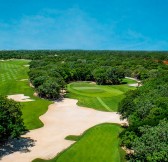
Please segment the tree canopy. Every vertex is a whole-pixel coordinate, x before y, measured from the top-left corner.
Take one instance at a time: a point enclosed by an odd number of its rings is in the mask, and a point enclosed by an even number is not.
[[[10,100],[5,97],[0,96],[0,141],[2,141],[6,140],[10,138],[15,138],[20,136],[25,130],[24,124],[22,118],[21,105],[18,103],[12,100]]]
[[[119,106],[119,111],[122,115],[123,118],[128,118],[129,123],[129,127],[125,131],[121,133],[122,144],[129,148],[134,150],[134,154],[129,157],[130,161],[139,161],[160,162],[160,161],[164,162],[168,161],[168,155],[167,157],[168,147],[168,107],[168,84],[167,86],[168,78],[166,74],[161,71],[159,73],[145,81],[142,87],[139,87],[137,90],[126,93],[126,97],[122,100]]]

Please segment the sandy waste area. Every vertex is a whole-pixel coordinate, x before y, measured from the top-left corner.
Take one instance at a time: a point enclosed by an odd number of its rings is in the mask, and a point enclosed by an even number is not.
[[[30,162],[36,158],[48,159],[52,158],[65,149],[74,143],[73,141],[65,140],[65,137],[69,135],[80,135],[86,130],[91,127],[101,123],[117,123],[122,124],[128,122],[125,120],[120,120],[120,115],[114,112],[103,112],[88,108],[80,107],[76,105],[77,100],[73,99],[69,99],[65,98],[64,100],[50,105],[48,110],[45,114],[40,117],[40,120],[44,123],[43,127],[38,129],[32,130],[21,137],[28,138],[34,141],[34,147],[28,147],[28,152],[21,151],[17,151],[8,155],[2,157],[2,162],[10,162],[14,161],[21,162]]]

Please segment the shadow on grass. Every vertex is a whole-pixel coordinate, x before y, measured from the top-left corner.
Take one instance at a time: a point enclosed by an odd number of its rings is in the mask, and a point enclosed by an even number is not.
[[[2,144],[0,142],[0,161],[1,159],[1,158],[5,156],[13,153],[19,151],[22,153],[30,152],[29,148],[34,146],[35,145],[35,141],[29,138],[18,138],[20,139],[16,139],[10,140]]]

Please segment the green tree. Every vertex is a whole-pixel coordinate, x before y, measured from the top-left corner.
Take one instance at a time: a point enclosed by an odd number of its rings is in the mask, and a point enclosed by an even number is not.
[[[33,84],[35,88],[36,88],[41,85],[46,81],[47,77],[48,76],[38,76],[40,77],[36,77],[33,81]]]
[[[168,160],[168,123],[166,120],[162,120],[159,124],[158,126],[153,127],[147,126],[141,127],[139,128],[142,135],[141,137],[138,137],[134,140],[132,149],[134,150],[134,154],[131,158],[131,161],[139,161],[158,162],[167,162]]]
[[[0,141],[2,141],[6,140],[10,138],[15,138],[20,136],[25,130],[25,129],[22,117],[21,106],[20,104],[12,100],[10,100],[5,97],[0,96]]]
[[[108,68],[106,72],[107,74],[107,82],[110,84],[117,85],[115,84],[120,84],[121,83],[123,78],[125,77],[124,73],[121,69],[115,68],[109,67],[111,68]]]
[[[99,69],[95,69],[93,72],[93,76],[97,83],[97,84],[101,85],[102,84],[106,84],[107,77],[105,68],[97,68]]]
[[[60,90],[61,86],[55,81],[52,79],[47,80],[43,85],[42,85],[37,88],[39,95],[39,96],[50,99],[55,99],[59,98],[60,94]]]

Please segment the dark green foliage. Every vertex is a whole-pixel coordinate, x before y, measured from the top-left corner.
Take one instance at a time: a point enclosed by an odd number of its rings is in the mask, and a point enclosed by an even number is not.
[[[124,131],[120,134],[120,137],[122,137],[122,141],[121,139],[122,145],[123,145],[130,149],[132,146],[132,142],[137,138],[137,134],[136,136],[135,132],[126,130]]]
[[[0,96],[0,141],[2,141],[6,140],[10,138],[14,138],[18,137],[22,134],[25,129],[22,118],[21,119],[22,114],[20,108],[21,110],[21,105],[18,103],[12,100],[8,100],[7,98],[3,97]]]
[[[104,68],[97,68],[99,69],[95,69],[93,72],[93,75],[97,83],[97,84],[101,85],[106,83],[107,78],[106,69]]]
[[[123,118],[128,118],[131,113],[134,112],[135,107],[133,101],[132,103],[133,98],[135,98],[138,94],[136,90],[134,91],[130,91],[126,92],[125,96],[126,96],[119,104],[118,110],[120,114],[121,113]]]
[[[96,82],[97,82],[97,84],[101,85],[110,84],[114,85],[121,84],[122,80],[125,76],[123,71],[117,68],[107,67],[103,67],[95,69],[94,69],[93,73],[93,77]]]
[[[168,123],[166,120],[162,120],[158,125],[159,126],[152,127],[148,126],[144,126],[139,128],[141,133],[142,133],[142,136],[137,138],[133,140],[133,147],[132,147],[135,153],[134,154],[131,158],[131,161],[139,161],[158,162],[167,162],[168,160]]]
[[[60,85],[56,84],[58,83],[53,81],[55,80],[50,79],[48,80],[43,84],[41,85],[37,88],[39,96],[42,97],[44,97],[50,99],[55,99],[59,98],[60,94]]]
[[[167,83],[168,79],[167,75],[161,71],[160,74],[156,73],[159,77],[152,75],[152,77],[145,81],[143,86],[134,91],[126,93],[126,98],[121,101],[119,108],[119,112],[122,114],[123,118],[128,118],[130,127],[125,131],[120,134],[122,141],[122,145],[123,145],[134,150],[134,154],[129,157],[130,161],[141,161],[158,162],[162,161],[164,162],[168,161],[168,155],[167,157],[168,147],[168,91],[168,87]]]
[[[168,98],[168,94],[167,77],[160,77],[162,78],[153,79],[146,82],[143,86],[138,89],[134,91],[129,92],[126,94],[126,98],[121,102],[119,107],[119,111],[123,116],[124,118],[128,118],[131,125],[135,125],[137,123],[139,125],[147,123],[151,125],[155,125],[158,124],[159,120],[165,118],[167,118],[168,110],[168,102],[167,104]]]
[[[36,77],[33,81],[33,84],[35,88],[39,87],[41,85],[46,81],[47,77],[45,76],[38,76],[40,77]]]

